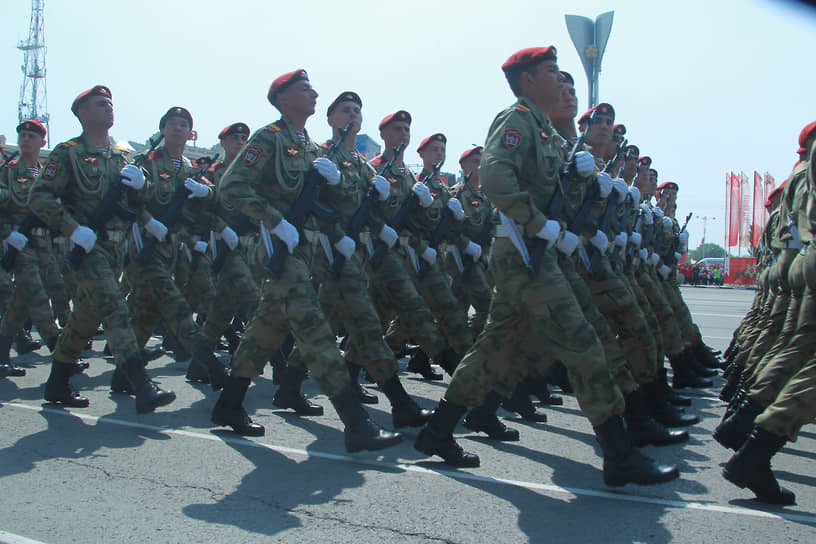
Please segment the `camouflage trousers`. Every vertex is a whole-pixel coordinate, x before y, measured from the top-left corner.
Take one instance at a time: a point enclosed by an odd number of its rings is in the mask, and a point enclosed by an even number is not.
[[[51,302],[52,312],[61,324],[66,323],[70,311],[68,290],[64,279],[57,258],[62,259],[62,255],[57,255],[50,237],[36,237],[35,241],[38,253],[41,275],[45,290]]]
[[[673,356],[683,351],[684,347],[675,316],[670,305],[666,299],[663,291],[658,284],[652,268],[644,263],[636,272],[636,278],[657,317],[660,328],[660,334],[665,355]]]
[[[585,264],[576,265],[576,256],[568,257],[558,252],[558,264],[564,276],[568,282],[585,318],[593,327],[602,345],[607,365],[615,382],[624,394],[629,394],[637,388],[635,381],[628,367],[626,359],[619,343],[608,321],[596,303],[585,276],[581,275],[577,269]]]
[[[460,303],[465,312],[468,313],[470,308],[474,308],[474,313],[468,317],[468,325],[474,338],[481,332],[487,319],[492,297],[492,289],[487,268],[483,261],[473,264],[466,276],[462,275],[454,258],[448,254],[446,259],[448,272],[452,279],[452,290],[455,297]],[[468,255],[462,259],[472,259]]]
[[[5,316],[8,306],[11,302],[13,295],[13,284],[11,276],[4,268],[0,267],[0,316]]]
[[[137,263],[135,247],[131,249],[129,263],[126,268],[126,277],[131,289],[127,299],[133,329],[140,347],[145,345],[161,320],[169,330],[189,352],[195,353],[205,345],[205,340],[200,328],[193,319],[193,310],[185,297],[179,289],[172,274],[176,258],[180,257],[174,243],[169,241],[158,244],[151,259],[145,264]]]
[[[311,266],[317,246],[303,239],[293,254],[287,257],[280,275],[265,281],[258,306],[245,331],[239,346],[232,359],[232,375],[241,377],[251,378],[262,374],[267,361],[280,347],[291,330],[302,359],[322,391],[330,397],[336,396],[349,382],[349,374],[336,343],[336,337],[322,311],[311,277]]]
[[[735,363],[744,369],[744,374],[751,374],[767,352],[771,349],[781,334],[784,325],[791,299],[790,291],[769,295],[763,311],[768,314],[763,320],[755,341],[744,346],[738,351],[734,358]]]
[[[816,356],[811,353],[808,359],[786,383],[772,403],[755,420],[756,425],[779,436],[785,436],[791,441],[795,441],[802,426],[812,422],[816,416]]]
[[[599,425],[615,414],[622,414],[624,407],[623,394],[615,384],[607,366],[603,347],[592,325],[587,321],[567,280],[559,267],[554,250],[545,250],[538,275],[531,279],[516,249],[506,237],[495,238],[491,251],[491,271],[495,279],[494,295],[486,325],[457,368],[445,396],[447,400],[458,405],[475,406],[482,405],[486,396],[492,389],[508,397],[529,371],[529,362],[545,369],[558,359],[565,364],[580,407],[593,425]]]
[[[703,338],[698,326],[694,323],[690,311],[683,299],[676,282],[674,274],[670,274],[669,279],[657,278],[658,283],[662,288],[676,318],[685,347],[690,347],[698,345],[703,342]]]
[[[183,246],[178,252],[178,256],[174,267],[175,281],[194,312],[198,314],[205,314],[211,307],[215,298],[215,284],[211,266],[212,260],[209,251],[205,254],[198,253]]]
[[[371,376],[378,384],[382,384],[398,372],[398,366],[393,353],[383,338],[382,324],[368,290],[368,279],[363,269],[366,249],[361,245],[350,259],[347,259],[339,277],[335,277],[329,267],[328,257],[318,249],[312,276],[319,281],[319,301],[332,326],[332,330],[338,330],[343,326],[349,336],[349,342],[345,352],[346,359],[366,369]]]
[[[378,314],[385,327],[399,315],[400,332],[418,343],[423,351],[432,357],[439,355],[447,346],[437,327],[430,309],[414,284],[397,249],[387,250],[380,266],[375,269],[368,262],[366,271],[370,281],[369,286],[371,296]],[[400,352],[403,346],[400,339],[386,336],[386,340],[392,352]]]
[[[648,299],[640,285],[633,276],[629,275],[623,271],[616,271],[617,274],[624,279],[632,292],[635,296],[637,303],[643,313],[649,328],[650,335],[655,344],[654,359],[653,368],[658,374],[664,365],[665,351],[663,348],[660,324],[656,315]]]
[[[14,279],[13,296],[0,323],[0,336],[14,336],[21,328],[26,320],[30,316],[40,335],[46,343],[55,341],[59,333],[56,325],[49,298],[44,285],[44,271],[40,264],[43,260],[47,262],[48,252],[27,244],[17,255],[13,269]]]
[[[90,253],[84,257],[78,269],[72,272],[76,287],[76,292],[73,301],[73,310],[65,327],[61,332],[53,356],[55,361],[69,363],[77,362],[89,339],[97,332],[99,325],[103,324],[107,341],[118,365],[122,365],[127,358],[139,355],[141,346],[132,328],[126,302],[120,287],[119,280],[124,254],[124,242],[98,241]]]
[[[261,296],[261,292],[252,274],[242,247],[240,246],[228,254],[221,269],[215,276],[215,294],[212,305],[206,313],[206,319],[203,325],[202,330],[209,349],[214,349],[219,339],[230,324],[237,312],[246,315],[252,315],[256,309]]]
[[[640,385],[654,381],[657,376],[657,369],[655,365],[657,349],[652,333],[643,311],[626,281],[613,270],[606,255],[601,255],[591,273],[582,272],[594,300],[600,310],[617,336],[633,379]]]

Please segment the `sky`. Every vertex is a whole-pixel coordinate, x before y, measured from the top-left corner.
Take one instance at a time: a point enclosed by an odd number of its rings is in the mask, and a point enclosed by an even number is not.
[[[241,120],[254,130],[280,117],[265,98],[271,80],[284,73],[304,67],[319,94],[317,112],[306,125],[313,140],[324,141],[330,134],[325,118],[327,105],[341,92],[353,89],[363,98],[363,131],[379,142],[378,125],[382,117],[404,108],[414,117],[407,162],[420,163],[415,147],[424,137],[440,131],[448,137],[446,170],[457,171],[459,155],[474,144],[482,145],[494,116],[514,101],[499,66],[514,52],[524,47],[556,45],[560,67],[575,76],[580,112],[586,109],[587,81],[563,19],[565,14],[594,17],[614,10],[614,20],[600,75],[600,100],[611,103],[631,142],[653,158],[660,180],[679,183],[678,219],[695,212],[689,227],[691,248],[699,245],[706,224],[706,241],[723,245],[726,172],[769,173],[781,184],[795,164],[798,134],[804,125],[816,119],[816,73],[810,60],[816,48],[816,10],[784,0],[689,0],[682,3],[646,1],[548,1],[416,0],[406,3],[359,0],[355,2],[254,0],[224,1],[145,0],[125,3],[95,0],[45,0],[45,26],[48,104],[52,145],[80,134],[79,124],[69,110],[74,96],[98,83],[112,88],[116,121],[111,134],[119,140],[144,141],[158,129],[158,120],[170,106],[181,105],[192,111],[201,148],[215,145],[220,129]],[[0,133],[14,141],[23,62],[17,43],[28,36],[31,1],[8,0],[4,3],[0,46]]]

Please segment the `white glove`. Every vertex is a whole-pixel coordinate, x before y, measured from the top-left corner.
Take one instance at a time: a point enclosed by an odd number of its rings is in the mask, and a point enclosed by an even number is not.
[[[665,265],[660,265],[662,266],[658,268],[658,272],[660,275],[664,280],[668,279],[669,273],[670,275],[671,268],[664,264]]]
[[[682,258],[682,254],[678,252],[675,252],[674,255],[676,261],[679,262],[681,259]]]
[[[591,153],[584,151],[580,151],[576,154],[575,159],[576,173],[582,177],[587,177],[593,174],[596,166],[595,160]]]
[[[546,224],[541,229],[536,235],[536,237],[552,242],[556,240],[559,235],[561,230],[560,225],[557,221],[553,220],[547,220]]]
[[[632,196],[633,200],[636,204],[640,203],[641,195],[640,191],[639,190],[636,186],[630,186],[629,191]]]
[[[389,248],[393,248],[399,238],[397,232],[387,224],[384,224],[378,236]]]
[[[79,225],[74,230],[70,236],[70,240],[84,249],[86,253],[90,253],[94,246],[97,239],[97,237],[94,231],[88,227]]]
[[[654,215],[659,218],[663,218],[664,217],[664,213],[662,209],[658,207],[655,207],[653,210]]]
[[[325,157],[321,157],[314,160],[312,164],[321,176],[325,178],[330,186],[334,186],[340,183],[341,175],[336,165],[329,159]]]
[[[685,245],[688,243],[689,239],[689,235],[688,231],[683,230],[685,231],[680,232],[679,236],[679,240],[681,244]]]
[[[622,248],[625,248],[627,244],[628,238],[628,236],[626,232],[620,232],[615,238],[614,244]]]
[[[579,237],[573,233],[569,231],[565,231],[562,237],[556,245],[557,249],[567,256],[569,256],[574,252],[577,247],[579,243]]]
[[[599,172],[596,177],[596,179],[600,189],[600,196],[602,199],[608,197],[611,192],[613,188],[613,182],[611,177],[605,172]]]
[[[27,237],[21,233],[17,231],[11,232],[6,241],[7,241],[9,245],[20,251],[24,248],[28,241]]]
[[[641,209],[643,212],[643,223],[647,225],[653,224],[653,217],[651,209],[646,203],[641,204]]]
[[[299,243],[299,235],[296,228],[284,218],[280,222],[271,232],[274,234],[285,243],[290,254],[293,253],[294,249]]]
[[[671,227],[673,226],[673,222],[671,218],[663,216],[665,217],[662,218],[662,222],[665,227]]]
[[[638,232],[633,232],[629,240],[631,245],[636,248],[639,248],[642,242],[642,237],[640,233]]]
[[[450,198],[447,203],[447,207],[451,210],[456,221],[463,221],[465,217],[464,211],[460,201],[456,198]]]
[[[151,218],[145,225],[145,230],[161,242],[163,242],[168,232],[168,228],[161,222],[155,219],[156,218]]]
[[[187,197],[188,199],[199,198],[207,198],[210,194],[210,190],[208,186],[204,184],[200,183],[196,181],[191,178],[187,178],[184,183],[185,187],[190,193]]]
[[[437,251],[429,246],[422,254],[421,257],[423,259],[427,262],[432,265],[436,262],[437,256]]]
[[[204,241],[197,241],[194,245],[193,250],[202,254],[206,253],[208,247],[208,243]]]
[[[641,248],[638,253],[638,255],[641,261],[645,263],[648,257],[649,253],[647,249],[645,248]]]
[[[375,175],[372,180],[372,184],[377,192],[380,201],[385,201],[389,197],[390,191],[390,184],[387,179],[379,175]]]
[[[620,201],[621,199],[622,201],[625,197],[629,188],[626,182],[621,178],[615,178],[612,181],[614,190],[618,193]]]
[[[653,252],[649,254],[648,261],[647,261],[649,265],[653,266],[657,265],[660,259],[659,255],[657,255],[657,254]]]
[[[135,190],[141,190],[145,184],[145,177],[143,171],[137,166],[130,164],[124,167],[120,172],[120,179],[121,183]]]
[[[482,249],[480,245],[470,241],[464,251],[464,253],[471,256],[474,261],[478,261],[482,254]]]
[[[340,240],[333,244],[335,248],[341,254],[347,259],[350,259],[354,253],[356,246],[354,240],[349,237],[344,235]]]
[[[239,243],[239,238],[236,232],[229,226],[225,226],[221,232],[221,236],[225,243],[226,243],[230,250],[235,250]]]
[[[605,253],[608,248],[609,244],[608,238],[604,232],[600,230],[596,230],[595,235],[590,239],[590,243],[595,247],[602,253]]]
[[[433,198],[428,188],[425,184],[420,182],[416,182],[412,188],[412,192],[418,197],[419,201],[421,207],[426,208],[430,206],[433,202]]]

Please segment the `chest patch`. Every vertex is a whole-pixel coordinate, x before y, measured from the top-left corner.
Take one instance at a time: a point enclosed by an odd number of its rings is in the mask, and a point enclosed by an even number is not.
[[[546,131],[542,130],[540,132],[540,136],[543,142],[548,143],[550,142],[550,137],[548,133]]]
[[[516,129],[512,128],[507,128],[503,130],[502,141],[507,149],[514,150],[520,146],[522,139],[522,135],[520,131]]]
[[[59,170],[59,164],[55,162],[48,162],[44,168],[43,173],[43,178],[49,180],[55,177]]]
[[[394,186],[398,184],[398,179],[393,177],[389,177],[387,178],[386,178],[392,186]]]
[[[476,199],[474,199],[470,201],[472,207],[477,209],[480,208],[480,200]]]
[[[244,151],[243,159],[243,163],[248,166],[254,165],[261,158],[262,154],[261,149],[255,146],[248,146]]]
[[[172,179],[172,175],[171,173],[163,171],[159,173],[160,180],[161,179],[166,182],[168,182]]]
[[[287,155],[292,158],[299,158],[300,154],[300,152],[299,148],[292,146],[287,146]]]
[[[17,176],[16,181],[20,184],[27,184],[30,180],[30,178],[26,176]]]
[[[93,166],[98,166],[98,157],[93,155],[91,155],[83,157],[83,161]]]

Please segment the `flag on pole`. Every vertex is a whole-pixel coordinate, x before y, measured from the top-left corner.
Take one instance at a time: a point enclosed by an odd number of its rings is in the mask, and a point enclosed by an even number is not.
[[[728,216],[728,247],[733,247],[739,245],[739,230],[741,214],[740,213],[740,184],[739,177],[731,171],[730,178],[730,190]]]
[[[753,201],[752,234],[751,247],[757,247],[759,244],[761,233],[764,228],[766,215],[764,205],[766,201],[764,197],[763,178],[756,170],[754,173]]]
[[[750,227],[751,219],[751,197],[750,188],[747,175],[741,172],[739,178],[740,182],[741,212],[739,234],[740,232],[739,247],[750,247],[751,237]]]

